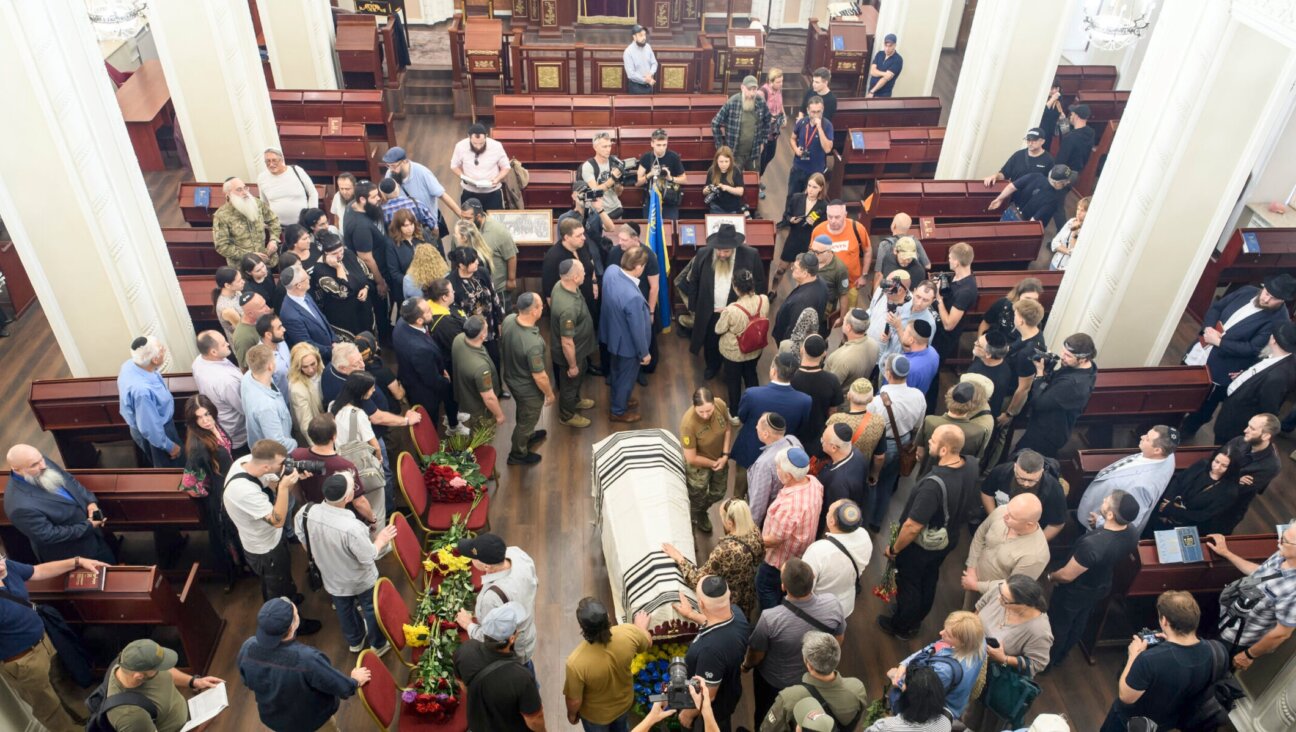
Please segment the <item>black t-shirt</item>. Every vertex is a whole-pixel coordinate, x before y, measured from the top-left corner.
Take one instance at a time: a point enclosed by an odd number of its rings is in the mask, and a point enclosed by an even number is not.
[[[1047,223],[1052,218],[1057,207],[1065,198],[1070,188],[1069,184],[1060,190],[1054,187],[1046,176],[1039,173],[1029,173],[1012,181],[1015,191],[1012,196],[1012,201],[1018,208],[1023,220],[1035,220]]]
[[[685,169],[682,163],[680,156],[674,151],[668,149],[659,160],[651,150],[640,157],[638,164],[646,173],[650,173],[656,163],[670,172],[671,176],[677,178],[685,173]]]
[[[1035,362],[1031,360],[1037,349],[1044,350],[1045,344],[1042,329],[1032,337],[1018,340],[1011,345],[1006,361],[1011,364],[1014,375],[1018,378],[1032,376],[1036,373]]]
[[[1030,157],[1027,148],[1022,148],[1011,155],[1000,171],[1008,181],[1015,180],[1029,173],[1047,174],[1055,164],[1051,155],[1046,151],[1036,157]]]
[[[1057,162],[1069,166],[1073,171],[1078,173],[1087,164],[1097,140],[1097,134],[1093,127],[1087,126],[1082,128],[1075,129],[1062,137],[1059,149],[1059,154]]]
[[[1009,462],[997,466],[990,470],[982,484],[980,490],[984,495],[996,498],[998,506],[1015,496],[1028,492],[1033,493],[1040,498],[1043,508],[1039,523],[1045,527],[1054,525],[1065,524],[1068,516],[1068,509],[1065,495],[1059,482],[1046,471],[1041,480],[1040,484],[1031,490],[1025,490],[1016,485],[1014,479],[1015,464]]]
[[[988,308],[982,317],[982,322],[986,323],[989,330],[997,330],[1005,335],[1010,343],[1018,340],[1020,336],[1014,325],[1014,304],[1007,296],[999,299]]]
[[[965,314],[975,306],[978,298],[978,290],[975,275],[970,275],[960,280],[955,280],[951,282],[949,293],[944,296],[945,308],[949,310],[958,309]],[[954,339],[960,331],[969,318],[961,317],[957,326],[952,331],[946,331],[943,324],[937,318],[939,333],[947,334],[943,336],[938,335],[937,341]],[[944,349],[937,347],[943,354]]]
[[[1126,719],[1136,716],[1148,717],[1164,729],[1177,727],[1179,722],[1205,694],[1214,674],[1214,664],[1208,642],[1201,641],[1188,647],[1164,641],[1141,652],[1131,665],[1125,681],[1130,688],[1144,692],[1137,702],[1128,705],[1117,700],[1119,713]]]
[[[655,253],[646,245],[641,243],[640,247],[648,257],[644,270],[639,280],[639,288],[647,300],[650,295],[650,285],[647,279],[652,276],[658,276],[660,272],[658,260]],[[619,266],[624,252],[619,246],[613,246],[609,251],[606,266]]]
[[[542,292],[546,298],[550,296],[559,279],[559,266],[562,261],[569,259],[579,259],[585,271],[585,278],[580,287],[582,294],[587,301],[592,303],[596,300],[593,288],[597,281],[590,241],[587,239],[582,247],[573,253],[564,247],[561,242],[555,242],[545,253],[542,265]]]
[[[494,670],[467,695],[468,728],[478,730],[529,732],[529,728],[522,715],[540,712],[542,705],[535,677],[513,655],[503,656],[488,648],[479,641],[469,639],[455,651],[453,662],[456,676],[463,681],[465,687],[470,686],[473,679],[494,661],[512,657],[515,661]]]
[[[358,253],[369,253],[375,250],[375,226],[365,213],[353,216],[346,216],[343,220],[343,237],[344,243]]]
[[[837,101],[835,95],[831,90],[824,94],[819,94],[811,87],[806,89],[800,106],[800,109],[803,114],[807,112],[807,106],[811,97],[818,96],[822,99],[823,105],[823,118],[831,122],[837,107]]]
[[[937,465],[916,483],[901,515],[901,524],[908,518],[929,528],[947,527],[949,535],[949,549],[956,547],[961,526],[966,523],[967,510],[975,495],[975,486],[979,473],[978,463],[972,460],[964,460],[962,467],[955,468]],[[947,523],[939,484],[927,478],[931,475],[939,476],[945,482],[949,514]]]
[[[1099,595],[1105,595],[1111,584],[1114,566],[1137,548],[1138,536],[1134,527],[1127,526],[1119,532],[1101,528],[1086,532],[1078,539],[1073,550],[1073,558],[1088,570],[1073,581],[1077,589],[1084,590]]]
[[[805,422],[798,437],[811,455],[822,455],[821,437],[829,415],[829,409],[840,405],[843,400],[842,386],[839,379],[835,374],[825,371],[821,368],[809,369],[802,368],[793,374],[790,383],[795,390],[810,396],[812,400],[809,419]]]
[[[829,508],[836,501],[842,499],[850,499],[862,507],[867,497],[866,482],[870,466],[870,458],[852,447],[851,453],[844,461],[825,466],[820,472],[818,477],[823,486],[823,498],[816,536],[822,536],[826,529],[826,519]]]
[[[975,358],[969,368],[970,373],[983,375],[992,381],[994,390],[987,402],[992,414],[996,417],[1000,416],[1004,404],[1016,390],[1019,377],[1015,374],[1011,365],[1006,359],[995,366],[988,366],[981,359]]]
[[[709,686],[718,685],[717,694],[711,703],[717,721],[729,720],[739,701],[742,691],[742,675],[741,666],[747,650],[751,627],[741,609],[736,606],[730,606],[733,617],[729,620],[703,629],[690,644],[685,656],[686,667],[689,678],[700,675]]]

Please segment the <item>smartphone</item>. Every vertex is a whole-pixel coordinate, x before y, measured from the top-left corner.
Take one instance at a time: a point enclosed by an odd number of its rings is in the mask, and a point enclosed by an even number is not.
[[[91,515],[92,521],[105,521],[104,515],[102,511],[97,508]]]

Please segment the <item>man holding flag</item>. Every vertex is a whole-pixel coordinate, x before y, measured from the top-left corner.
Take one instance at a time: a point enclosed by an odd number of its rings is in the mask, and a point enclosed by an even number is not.
[[[657,331],[669,326],[670,310],[666,292],[661,285],[660,262],[664,260],[664,250],[660,254],[651,246],[644,244],[641,239],[639,226],[632,222],[618,225],[616,231],[615,245],[608,256],[607,264],[620,266],[625,253],[637,249],[642,250],[647,257],[643,274],[640,278],[639,288],[648,305],[653,324],[650,346],[651,363],[641,368],[637,381],[642,387],[647,385],[647,375],[655,370],[658,358]],[[656,227],[650,219],[650,239],[655,236],[654,244],[659,250],[664,249],[660,234],[661,230],[659,219]]]

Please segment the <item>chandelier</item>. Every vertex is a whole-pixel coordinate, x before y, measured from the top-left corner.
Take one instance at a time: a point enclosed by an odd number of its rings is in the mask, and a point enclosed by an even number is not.
[[[1148,18],[1151,11],[1151,3],[1138,17],[1134,17],[1127,4],[1120,3],[1110,10],[1104,10],[1094,14],[1086,14],[1084,18],[1085,29],[1092,44],[1101,49],[1111,51],[1120,50],[1136,43],[1150,24]]]
[[[89,18],[99,40],[122,40],[133,38],[147,22],[147,0],[86,0]]]

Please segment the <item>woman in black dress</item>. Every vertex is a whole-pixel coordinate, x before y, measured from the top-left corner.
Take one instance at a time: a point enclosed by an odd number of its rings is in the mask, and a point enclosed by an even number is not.
[[[299,224],[288,224],[284,229],[285,254],[293,254],[309,275],[319,257],[319,249],[310,231]],[[278,268],[281,273],[287,266],[281,261]]]
[[[185,406],[186,437],[185,446],[186,459],[181,486],[187,494],[198,502],[199,511],[208,533],[209,549],[215,570],[225,578],[224,592],[229,593],[238,577],[240,568],[246,563],[235,528],[224,511],[222,502],[225,480],[232,463],[231,441],[217,421],[218,412],[213,402],[205,396],[200,394],[190,397]]]
[[[252,253],[244,256],[240,261],[240,271],[245,283],[244,292],[253,292],[261,294],[267,305],[276,311],[279,304],[276,300],[275,293],[276,284],[263,257],[258,254]]]
[[[322,238],[324,242],[322,254],[311,275],[312,291],[321,309],[331,326],[345,334],[349,340],[359,333],[372,330],[374,326],[373,310],[368,301],[370,273],[354,252],[344,246],[340,238],[326,233]]]
[[[1153,538],[1154,531],[1171,530],[1179,527],[1196,526],[1201,537],[1213,533],[1230,533],[1233,527],[1227,525],[1229,508],[1237,501],[1239,491],[1238,476],[1240,465],[1238,457],[1227,446],[1219,448],[1212,456],[1200,460],[1188,468],[1175,474],[1154,510],[1143,534],[1144,538]]]
[[[500,329],[504,315],[500,298],[494,289],[488,269],[481,267],[481,258],[473,247],[463,246],[450,251],[451,273],[447,276],[455,295],[454,306],[467,315],[481,315],[487,322],[487,336],[484,346],[498,368],[500,362],[499,339]]]
[[[810,175],[804,192],[794,194],[787,199],[783,216],[779,226],[789,228],[781,251],[778,266],[774,274],[768,295],[771,300],[775,299],[781,280],[796,257],[808,250],[812,232],[817,225],[825,220],[827,203],[826,180],[822,174],[817,173]]]

